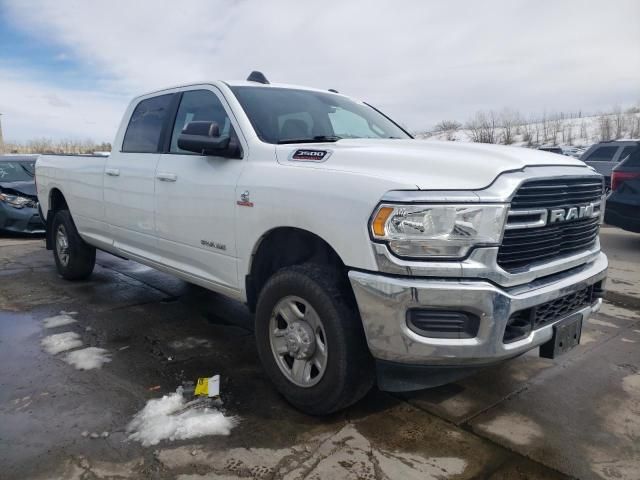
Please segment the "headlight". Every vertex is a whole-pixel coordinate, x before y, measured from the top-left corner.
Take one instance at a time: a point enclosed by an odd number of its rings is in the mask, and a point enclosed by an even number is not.
[[[13,207],[20,209],[31,204],[32,200],[28,198],[16,195],[12,195],[0,193],[0,201],[4,202]]]
[[[444,204],[424,205],[393,205],[383,204],[375,212],[370,225],[373,238],[380,241],[386,241],[393,252],[400,257],[433,257],[456,258],[464,257],[473,246],[482,245],[499,245],[501,241],[507,209],[506,205],[461,204],[457,205]]]

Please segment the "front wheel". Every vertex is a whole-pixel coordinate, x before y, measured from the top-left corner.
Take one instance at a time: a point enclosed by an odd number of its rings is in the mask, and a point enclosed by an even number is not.
[[[351,304],[344,280],[331,268],[313,264],[306,264],[286,268],[278,272],[269,280],[261,291],[256,310],[256,338],[258,350],[262,363],[269,377],[283,396],[296,407],[306,413],[317,415],[332,413],[356,402],[368,392],[374,382],[374,368],[357,311]]]
[[[68,210],[60,210],[55,213],[52,223],[53,251],[57,269],[61,276],[68,280],[78,280],[85,279],[90,276],[94,268],[95,262],[96,252],[95,248],[87,244],[79,235]]]

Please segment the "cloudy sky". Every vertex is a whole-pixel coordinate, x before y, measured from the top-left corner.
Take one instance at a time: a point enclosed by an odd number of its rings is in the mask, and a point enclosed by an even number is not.
[[[297,1],[127,0],[0,0],[0,104],[5,140],[22,141],[33,137],[112,139],[125,106],[131,97],[161,87],[201,80],[245,78],[252,69],[262,70],[271,81],[335,89],[377,105],[411,130],[425,130],[444,118],[463,121],[479,109],[515,108],[524,113],[577,110],[592,112],[640,103],[640,0],[376,1],[321,0],[314,2]]]

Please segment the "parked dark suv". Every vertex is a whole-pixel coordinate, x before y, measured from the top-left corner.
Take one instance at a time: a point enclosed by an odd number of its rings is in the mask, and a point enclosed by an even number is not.
[[[611,183],[611,173],[614,167],[632,151],[640,145],[640,140],[618,140],[614,141],[601,142],[592,146],[581,155],[580,159],[596,170],[605,177],[605,183],[608,189]]]
[[[614,169],[612,173],[611,184],[611,192],[606,202],[605,217],[605,222],[629,231],[640,233],[640,146],[637,146],[635,149],[628,153]]]

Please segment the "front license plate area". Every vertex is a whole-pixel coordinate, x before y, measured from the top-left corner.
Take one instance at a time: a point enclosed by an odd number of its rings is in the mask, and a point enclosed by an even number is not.
[[[576,314],[565,319],[553,326],[553,335],[551,340],[540,346],[540,356],[544,358],[554,359],[558,356],[563,354],[572,349],[580,343],[582,324],[582,314]]]

